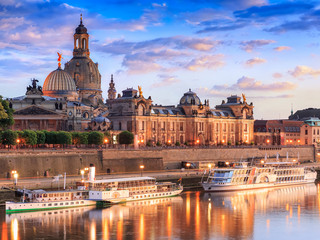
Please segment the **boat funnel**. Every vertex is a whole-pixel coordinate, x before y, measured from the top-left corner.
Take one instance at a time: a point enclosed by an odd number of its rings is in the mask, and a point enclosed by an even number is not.
[[[87,179],[91,182],[95,181],[95,168],[94,164],[90,164],[89,171],[89,179]]]

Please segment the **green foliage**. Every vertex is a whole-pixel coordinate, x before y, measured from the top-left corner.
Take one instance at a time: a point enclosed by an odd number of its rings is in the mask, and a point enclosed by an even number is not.
[[[255,144],[254,141],[251,141],[251,145],[254,145]]]
[[[178,141],[176,141],[175,146],[180,146],[180,142]]]
[[[81,132],[83,133],[80,133],[80,144],[88,144],[88,137],[89,133],[85,132]]]
[[[119,136],[119,143],[122,144],[132,144],[134,141],[134,137],[133,133],[132,133],[128,131],[124,131],[120,133]]]
[[[24,130],[22,134],[22,138],[24,139],[25,144],[30,145],[36,145],[37,143],[37,135],[35,131],[29,130]]]
[[[104,134],[100,132],[94,131],[92,132],[90,132],[88,136],[88,144],[100,145],[103,144],[104,136]]]
[[[162,145],[160,141],[157,141],[156,145],[159,146],[161,146]]]
[[[109,131],[105,131],[104,134],[104,138],[109,140],[108,141],[109,144],[112,143],[112,136],[110,132]]]
[[[15,145],[16,143],[17,137],[18,139],[18,134],[14,131],[10,130],[6,130],[2,132],[1,136],[1,140],[2,144],[7,145]]]
[[[80,132],[73,132],[71,133],[72,137],[72,144],[77,145],[81,144],[81,136]]]
[[[236,145],[240,145],[240,144],[237,140]]]
[[[6,129],[14,124],[13,114],[14,110],[13,109],[9,107],[9,102],[3,99],[2,100],[2,96],[0,96],[0,129]]]
[[[57,144],[72,144],[72,136],[70,132],[60,131],[59,130],[56,134],[56,138]]]
[[[45,144],[46,137],[44,131],[36,131],[37,139],[37,144]]]
[[[50,144],[57,144],[57,140],[56,138],[57,132],[51,131],[44,131],[45,135],[46,138],[45,143]]]
[[[230,146],[231,145],[231,141],[228,141],[227,144],[228,145]]]
[[[187,141],[183,144],[186,146],[190,145],[189,144]]]

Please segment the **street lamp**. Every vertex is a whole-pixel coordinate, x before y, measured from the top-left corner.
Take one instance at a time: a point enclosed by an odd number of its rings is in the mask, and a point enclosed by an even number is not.
[[[210,164],[208,164],[209,170],[211,170],[212,165]]]
[[[81,179],[84,180],[84,175],[85,171],[83,170],[80,171],[81,175]]]
[[[14,186],[17,186],[18,176],[18,175],[17,171],[12,171],[14,180]]]
[[[140,165],[141,175],[142,178],[142,174],[144,167],[144,165]]]
[[[190,163],[186,163],[187,171],[187,175],[189,175],[189,169],[191,165]]]
[[[21,140],[18,138],[16,141],[16,142],[18,146],[17,148],[19,149],[19,144]]]

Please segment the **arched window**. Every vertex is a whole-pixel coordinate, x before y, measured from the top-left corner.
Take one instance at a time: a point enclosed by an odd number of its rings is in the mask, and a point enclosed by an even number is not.
[[[80,40],[78,39],[80,38],[76,39],[76,47],[78,50],[80,43],[79,42]]]
[[[86,49],[86,39],[84,37],[82,40],[82,49]]]
[[[138,109],[138,115],[141,116],[145,115],[145,107],[141,104],[139,104]]]

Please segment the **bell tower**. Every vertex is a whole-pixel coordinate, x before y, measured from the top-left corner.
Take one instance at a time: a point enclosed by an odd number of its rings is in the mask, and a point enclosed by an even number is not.
[[[78,27],[76,28],[74,36],[74,46],[73,55],[74,57],[81,56],[79,57],[84,56],[88,57],[90,56],[90,52],[88,47],[89,43],[89,35],[87,32],[87,28],[83,25],[82,18],[82,13],[80,16],[80,23]]]

